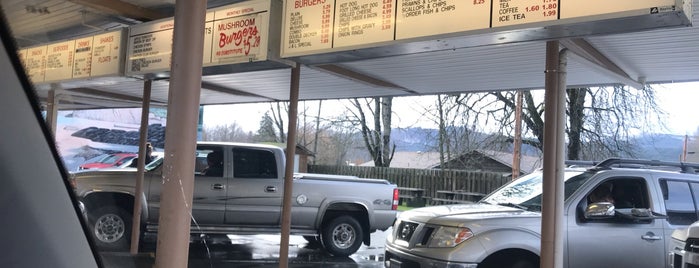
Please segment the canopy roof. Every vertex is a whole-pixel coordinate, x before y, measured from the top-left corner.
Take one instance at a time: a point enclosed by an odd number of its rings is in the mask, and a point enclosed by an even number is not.
[[[544,87],[545,40],[440,50],[394,56],[379,56],[357,60],[336,57],[337,61],[316,64],[309,60],[301,68],[300,100],[337,99],[357,97],[426,95],[430,94],[521,89],[540,89]],[[572,49],[568,60],[567,83],[569,87],[618,84],[640,86],[644,83],[669,83],[699,80],[699,27],[680,27],[619,34],[588,36],[561,40],[562,46]],[[48,0],[38,6],[19,1],[1,0],[2,6],[20,47],[26,47],[93,34],[163,18],[173,17],[175,1],[159,0],[108,1]],[[202,82],[201,105],[281,101],[289,100],[290,68],[278,68],[269,70],[205,75]],[[50,89],[58,89],[59,109],[79,109],[125,107],[138,107],[141,103],[143,80],[132,77],[106,77],[87,80],[40,84],[35,87],[44,102]],[[152,105],[163,105],[167,104],[168,79],[155,80],[152,85]],[[208,1],[211,8],[241,1],[221,1]],[[486,33],[470,38],[473,40],[495,38],[497,33]],[[699,20],[699,8],[694,8],[692,21],[695,26]],[[696,7],[699,0],[693,0]]]

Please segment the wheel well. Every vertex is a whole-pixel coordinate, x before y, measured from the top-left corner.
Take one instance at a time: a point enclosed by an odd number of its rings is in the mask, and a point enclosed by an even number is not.
[[[88,213],[88,214],[95,209],[102,207],[111,205],[119,207],[131,213],[133,210],[134,203],[134,199],[131,195],[123,193],[110,193],[100,192],[98,193],[94,193],[87,196],[82,200]]]
[[[357,220],[360,224],[362,228],[363,232],[363,241],[366,246],[370,245],[370,238],[368,213],[365,207],[361,205],[357,204],[347,203],[336,203],[330,205],[326,210],[326,211],[321,222],[321,228],[329,221],[339,216],[343,215],[347,215],[351,216]]]
[[[521,249],[505,249],[496,252],[490,255],[479,264],[477,268],[490,268],[507,267],[516,261],[521,260],[528,260],[537,267],[539,267],[539,257],[538,255],[527,250]]]

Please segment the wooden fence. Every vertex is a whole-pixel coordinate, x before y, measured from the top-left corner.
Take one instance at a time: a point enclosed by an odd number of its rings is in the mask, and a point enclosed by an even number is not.
[[[430,197],[437,197],[437,190],[443,190],[455,191],[458,190],[487,194],[498,188],[502,185],[510,181],[510,177],[503,176],[502,173],[482,172],[462,170],[415,169],[403,168],[370,167],[350,166],[337,166],[309,165],[309,173],[315,173],[341,175],[351,175],[363,178],[370,178],[385,179],[395,184],[399,187],[416,188],[420,188],[425,189],[425,196]]]

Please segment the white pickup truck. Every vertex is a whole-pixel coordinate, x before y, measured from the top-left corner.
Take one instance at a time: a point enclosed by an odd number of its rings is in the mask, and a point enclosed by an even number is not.
[[[283,149],[273,146],[254,144],[210,142],[198,144],[194,178],[195,187],[193,197],[191,234],[239,234],[280,233],[285,163],[285,155]],[[389,229],[395,219],[398,200],[398,191],[395,185],[385,180],[318,174],[296,174],[293,181],[293,203],[291,221],[291,234],[304,236],[307,240],[320,243],[328,253],[338,256],[347,256],[356,252],[362,243],[369,245],[371,232]],[[135,188],[136,168],[114,168],[74,172],[71,177],[75,190],[87,217],[89,225],[99,247],[107,249],[127,249],[129,244]],[[142,218],[144,234],[157,234],[162,182],[162,157],[147,165],[144,180],[144,198]]]

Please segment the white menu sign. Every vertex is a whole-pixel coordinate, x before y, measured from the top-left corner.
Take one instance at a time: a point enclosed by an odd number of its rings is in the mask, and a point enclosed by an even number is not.
[[[221,64],[226,64],[248,62],[266,60],[267,56],[267,41],[269,34],[269,13],[270,3],[258,1],[241,5],[235,5],[231,7],[215,11],[215,20],[213,23],[214,30],[211,55],[212,63]]]
[[[88,37],[75,40],[75,50],[73,66],[73,72],[72,74],[74,78],[86,78],[90,76],[92,68],[92,51],[93,37]]]
[[[667,7],[671,8],[675,6],[677,0],[616,0],[612,1],[604,0],[593,0],[577,1],[563,0],[561,4],[561,19],[588,16],[633,10],[645,9],[652,13],[651,9],[654,9]]]
[[[122,53],[121,42],[124,31],[120,30],[98,35],[54,43],[32,48],[19,50],[20,56],[27,72],[33,83],[44,83],[75,79],[81,79],[99,76],[122,75]]]
[[[45,82],[72,79],[72,69],[74,50],[74,40],[47,45],[46,54],[45,75],[44,80]]]
[[[350,46],[364,43],[366,38],[380,42],[393,40],[395,5],[393,0],[338,0],[335,12],[335,22],[333,40],[333,46],[336,47]]]
[[[299,0],[291,1],[285,1],[286,7],[286,13],[282,35],[284,41],[282,45],[282,50],[286,50],[298,52],[310,52],[315,50],[331,48],[332,46],[331,40],[334,15],[334,0]]]
[[[476,0],[285,0],[281,53],[283,58],[325,53],[369,47],[399,40],[438,38],[446,34],[452,37],[460,33],[464,35],[476,32],[492,32],[494,28],[518,26],[523,29],[535,26],[545,26],[593,21],[603,19],[613,19],[679,10],[691,12],[675,6],[678,0]],[[646,24],[637,29],[632,26],[627,26],[631,30],[645,29],[654,26]],[[677,23],[684,25],[688,23],[688,18],[677,18]],[[660,21],[657,26],[671,26]]]
[[[493,0],[492,19],[492,27],[515,25],[558,19],[558,0]]]
[[[128,74],[139,73],[146,73],[160,71],[165,71],[170,69],[173,36],[174,20],[169,19],[163,21],[147,24],[143,24],[131,27],[130,29],[127,53],[128,53],[128,59],[126,67]]]
[[[250,1],[226,6],[207,12],[204,32],[203,65],[208,66],[249,62],[267,60],[267,52],[269,36],[270,0],[262,0],[258,1]],[[169,71],[171,66],[174,19],[169,19],[130,27],[128,49],[127,74],[142,74]]]
[[[44,81],[46,60],[46,52],[47,46],[41,46],[39,47],[29,48],[27,51],[25,66],[29,79],[34,83],[40,83]]]
[[[396,39],[402,39],[465,31],[477,29],[484,29],[489,27],[490,23],[490,17],[491,1],[479,0],[430,0],[426,1],[418,0],[397,0],[398,4],[398,13],[396,29]]]
[[[120,67],[123,60],[121,50],[122,52],[122,32],[112,32],[99,35],[95,35],[92,42],[92,52],[90,68],[90,77],[120,74],[119,73]]]

